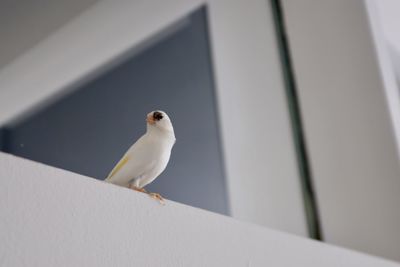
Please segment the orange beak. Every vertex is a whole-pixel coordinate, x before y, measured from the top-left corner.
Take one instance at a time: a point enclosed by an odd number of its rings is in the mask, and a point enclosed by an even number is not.
[[[153,116],[149,115],[149,117],[148,115],[146,119],[147,123],[149,123],[151,125],[155,124],[155,120],[154,120]]]

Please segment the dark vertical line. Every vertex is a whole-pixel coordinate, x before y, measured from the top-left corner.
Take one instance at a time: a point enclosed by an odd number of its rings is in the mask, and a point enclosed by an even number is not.
[[[299,101],[296,90],[296,85],[293,70],[288,41],[286,37],[285,25],[282,8],[280,0],[271,0],[271,3],[274,19],[283,71],[284,76],[285,88],[288,104],[292,126],[293,135],[297,157],[298,166],[300,174],[306,217],[310,237],[318,240],[322,240],[321,225],[320,227],[317,203],[312,184],[312,178],[306,147],[302,123],[300,112]]]

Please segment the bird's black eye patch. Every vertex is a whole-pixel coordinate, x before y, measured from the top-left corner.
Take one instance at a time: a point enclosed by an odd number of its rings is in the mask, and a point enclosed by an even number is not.
[[[163,118],[163,114],[160,112],[157,111],[153,113],[153,118],[157,121],[161,120]]]

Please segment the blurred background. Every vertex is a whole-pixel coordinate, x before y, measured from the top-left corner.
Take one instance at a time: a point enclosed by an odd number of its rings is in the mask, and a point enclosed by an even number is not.
[[[103,180],[124,153],[145,131],[145,115],[155,109],[167,111],[173,123],[177,139],[167,170],[147,188],[169,199],[264,226],[400,261],[400,170],[399,166],[400,108],[398,84],[400,72],[399,2],[394,0],[322,0],[252,0],[248,1],[208,0],[163,1],[41,0],[14,1],[0,0],[0,151],[98,179]]]

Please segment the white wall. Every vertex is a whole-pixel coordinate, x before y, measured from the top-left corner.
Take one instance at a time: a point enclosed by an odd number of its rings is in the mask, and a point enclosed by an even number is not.
[[[390,63],[387,59],[387,52],[382,45],[372,6],[366,1],[356,1],[340,0],[335,1],[291,0],[284,0],[284,9],[299,95],[315,190],[317,197],[324,238],[327,242],[398,260],[400,260],[400,190],[400,173],[398,152],[399,118],[398,92]]]
[[[4,68],[0,73],[0,125],[42,103],[51,96],[57,95],[69,86],[89,75],[103,65],[111,61],[202,4],[208,4],[209,10],[213,57],[215,68],[220,118],[231,208],[234,217],[294,233],[306,236],[306,224],[299,180],[287,109],[275,35],[270,7],[266,0],[239,1],[221,0],[129,1],[103,1],[97,3],[25,54]]]
[[[2,215],[0,222],[0,266],[7,266],[248,266],[361,266],[365,267],[372,266],[388,267],[400,265],[392,262],[271,230],[244,223],[222,216],[169,201],[163,206],[156,201],[143,194],[65,171],[0,153],[0,211]]]

